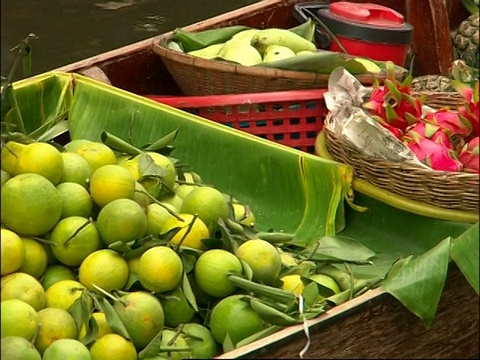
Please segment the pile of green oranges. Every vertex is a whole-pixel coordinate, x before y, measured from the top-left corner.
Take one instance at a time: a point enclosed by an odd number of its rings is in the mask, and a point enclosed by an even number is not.
[[[2,359],[106,359],[154,359],[211,358],[219,354],[227,335],[233,345],[269,326],[242,298],[242,290],[229,280],[228,274],[242,274],[246,262],[253,273],[253,279],[263,284],[273,284],[283,267],[295,264],[295,260],[267,241],[254,238],[244,242],[233,252],[219,246],[207,246],[221,229],[219,220],[254,227],[255,217],[249,208],[211,186],[204,184],[196,172],[178,172],[174,159],[156,152],[145,152],[132,157],[119,154],[103,143],[86,140],[72,140],[61,149],[44,141],[22,144],[11,141],[2,147],[1,230],[1,313]],[[283,279],[284,289],[300,294],[304,285],[299,275],[289,275]],[[153,166],[155,175],[144,176],[144,170]]]

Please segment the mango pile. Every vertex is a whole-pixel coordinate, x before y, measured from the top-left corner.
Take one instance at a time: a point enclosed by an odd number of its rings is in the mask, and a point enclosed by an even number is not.
[[[273,27],[261,29],[238,25],[215,29],[211,29],[198,32],[189,32],[182,29],[174,29],[173,38],[164,45],[171,50],[183,52],[189,55],[209,60],[224,61],[247,66],[255,66],[270,67],[288,70],[314,72],[328,74],[336,67],[341,66],[346,67],[352,74],[371,73],[381,73],[385,67],[383,62],[375,61],[362,57],[356,57],[344,53],[334,52],[317,48],[314,40],[315,26],[314,22],[310,20],[290,29],[277,28]]]
[[[204,182],[198,173],[164,150],[123,152],[102,142],[76,138],[63,146],[55,143],[33,142],[27,144],[11,141],[2,146],[1,231],[1,313],[2,359],[66,359],[67,355],[76,359],[161,359],[210,358],[273,333],[285,326],[296,324],[315,317],[354,293],[353,282],[349,274],[326,262],[309,258],[289,243],[295,235],[272,229],[265,231],[256,231],[255,210],[230,194],[226,194]]]

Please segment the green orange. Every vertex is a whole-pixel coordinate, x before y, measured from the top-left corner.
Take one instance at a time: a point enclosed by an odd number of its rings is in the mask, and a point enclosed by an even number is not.
[[[160,292],[164,292],[172,290],[179,285],[183,274],[183,264],[179,255],[169,247],[165,246],[155,246],[144,252],[140,258],[138,265],[137,275],[143,287],[149,291]]]
[[[40,175],[32,173],[28,173],[18,175],[10,179],[2,188],[1,205],[1,219],[4,225],[11,230],[20,235],[31,236],[40,236],[50,231],[60,219],[62,211],[62,200],[55,186],[46,178]]]
[[[4,228],[1,228],[1,235],[0,239],[1,249],[1,276],[7,275],[16,271],[21,267],[24,261],[25,255],[25,246],[21,238],[14,232]]]
[[[93,222],[86,218],[78,216],[73,216],[62,219],[58,222],[53,229],[50,236],[52,254],[63,264],[70,266],[79,266],[87,256],[99,248],[100,240],[96,226]]]
[[[229,209],[227,201],[224,195],[220,191],[215,188],[207,186],[201,186],[194,189],[186,195],[182,203],[181,212],[184,213],[188,213],[193,215],[197,214],[199,217],[207,226],[212,235],[218,228],[218,220],[221,219],[226,220],[229,215]]]
[[[209,323],[212,334],[219,344],[223,344],[227,333],[234,345],[240,341],[260,331],[264,328],[264,323],[257,313],[252,309],[249,303],[242,300],[245,295],[231,295],[221,300],[213,307]]]
[[[237,287],[228,278],[229,273],[236,273],[241,274],[243,270],[240,260],[232,253],[222,249],[211,249],[201,254],[195,263],[194,272],[195,280],[200,289],[210,296],[221,298],[233,294]]]
[[[35,143],[28,144],[20,153],[17,159],[15,174],[34,173],[44,176],[46,178],[55,185],[58,184],[63,174],[63,159],[59,150],[52,145],[44,142],[33,142]]]
[[[131,199],[134,195],[136,181],[133,175],[125,168],[119,165],[113,164],[109,164],[100,167],[93,172],[90,179],[89,188],[91,196],[96,204],[102,207],[114,200],[125,198]]]
[[[30,304],[18,299],[11,299],[7,300],[1,301],[1,338],[9,336],[20,336],[30,341],[32,340],[36,332],[39,321],[38,313],[36,311]]]
[[[96,224],[100,237],[106,244],[110,244],[119,241],[125,242],[126,243],[136,239],[141,239],[145,234],[147,230],[147,217],[143,209],[138,203],[131,199],[116,199],[105,205],[100,211],[98,215]]]
[[[120,301],[114,301],[114,308],[124,324],[131,339],[137,350],[143,349],[157,334],[163,330],[164,324],[164,314],[162,306],[159,300],[152,294],[142,291],[130,292],[120,298]]]

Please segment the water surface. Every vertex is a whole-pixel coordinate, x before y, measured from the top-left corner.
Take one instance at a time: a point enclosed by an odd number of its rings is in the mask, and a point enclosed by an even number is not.
[[[14,61],[14,54],[10,49],[32,32],[39,38],[32,41],[32,71],[31,76],[123,46],[205,19],[257,2],[253,0],[123,0],[116,1],[102,0],[65,0],[61,1],[43,0],[1,0],[1,75],[6,77]],[[27,76],[19,70],[15,75],[16,80]]]

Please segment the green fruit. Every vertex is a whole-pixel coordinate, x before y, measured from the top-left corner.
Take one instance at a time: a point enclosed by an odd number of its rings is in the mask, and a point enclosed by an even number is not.
[[[270,45],[281,45],[290,48],[295,53],[305,50],[316,52],[316,47],[314,43],[286,29],[276,28],[268,28],[259,31],[251,38],[251,45],[259,51],[262,56]]]
[[[38,314],[32,306],[22,300],[14,299],[10,299],[1,301],[1,338],[9,336],[19,336],[31,341],[36,333],[39,320]]]
[[[366,72],[377,73],[381,72],[382,70],[379,66],[372,61],[364,58],[356,57],[355,60],[356,61],[360,63],[365,67],[366,71]]]
[[[188,345],[183,334],[176,334],[176,332],[168,329],[162,330],[161,347],[164,348],[175,348],[182,349],[180,348],[188,349]],[[183,351],[179,350],[177,351],[173,351],[169,352],[165,351],[160,352],[158,355],[163,356],[171,360],[176,360],[187,359],[192,358],[190,351],[187,350]]]
[[[41,356],[37,349],[27,340],[25,338],[18,336],[7,336],[2,338],[1,343],[1,360],[41,360]]]
[[[289,48],[285,46],[275,45],[269,45],[265,51],[263,58],[263,62],[271,62],[280,60],[285,59],[296,56],[295,52]]]
[[[214,44],[201,49],[188,52],[188,54],[193,56],[200,57],[206,59],[212,59],[216,57],[218,53],[219,50],[223,47],[224,43],[220,43],[218,44]]]
[[[251,40],[254,34],[255,34],[260,30],[256,29],[247,29],[236,34],[229,40],[225,42],[225,43],[218,52],[218,56],[223,56],[228,51],[232,49],[237,48],[242,46],[251,45]]]
[[[251,66],[256,65],[262,62],[262,56],[253,46],[249,45],[243,45],[241,46],[232,48],[226,51],[221,57],[224,61],[225,60],[238,63],[244,66]]]
[[[210,329],[215,339],[222,345],[227,334],[228,334],[234,346],[240,341],[260,331],[264,328],[263,321],[255,311],[251,307],[248,302],[241,300],[245,295],[231,295],[221,300],[212,309],[210,320]]]
[[[164,311],[165,319],[165,325],[174,328],[182,323],[186,323],[190,321],[193,317],[195,315],[195,311],[186,298],[184,293],[180,287],[175,288],[175,289],[168,293],[169,297],[162,297],[160,300]],[[175,299],[171,298],[175,296]]]
[[[133,343],[137,349],[143,349],[159,332],[163,330],[164,322],[164,314],[162,306],[160,302],[155,296],[143,291],[131,292],[121,297],[120,300],[114,303],[114,308],[125,325]]]
[[[43,355],[43,360],[92,360],[89,349],[81,342],[77,340],[73,339],[60,339],[55,341],[50,345],[48,346]]]
[[[210,330],[204,326],[200,324],[194,323],[185,323],[182,329],[183,334],[184,332],[185,339],[188,345],[191,349],[192,357],[198,359],[209,359],[215,357],[219,350],[216,342]]]

